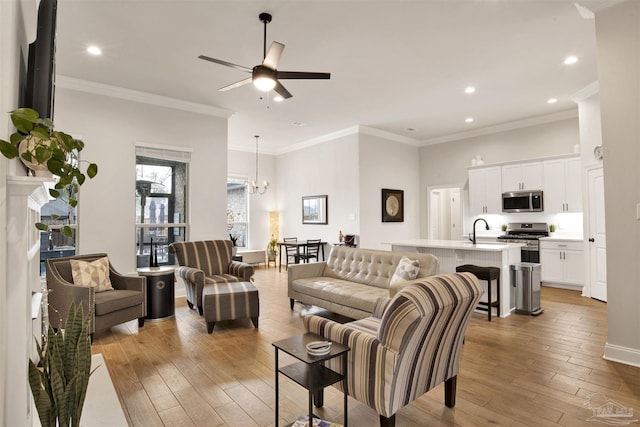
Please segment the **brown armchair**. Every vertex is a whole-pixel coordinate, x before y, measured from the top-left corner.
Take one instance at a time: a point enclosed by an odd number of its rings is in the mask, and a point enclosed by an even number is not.
[[[143,327],[146,314],[146,277],[126,276],[118,273],[109,262],[109,276],[113,290],[101,292],[96,292],[96,287],[78,285],[74,284],[70,260],[78,260],[91,262],[108,255],[103,253],[46,259],[46,276],[48,292],[48,303],[49,321],[52,327],[59,328],[65,324],[69,307],[73,301],[82,305],[85,315],[91,309],[92,314],[88,330],[91,334],[137,318],[139,327]]]
[[[169,252],[175,255],[180,266],[176,271],[176,275],[184,279],[188,307],[192,308],[197,307],[199,314],[203,314],[202,294],[205,284],[225,283],[230,282],[250,281],[254,273],[254,267],[249,264],[237,261],[232,261],[232,251],[233,243],[229,240],[205,240],[207,241],[175,242],[169,245]]]

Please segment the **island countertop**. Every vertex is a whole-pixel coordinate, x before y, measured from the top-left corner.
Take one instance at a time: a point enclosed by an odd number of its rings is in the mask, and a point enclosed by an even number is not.
[[[510,250],[514,248],[519,248],[526,245],[522,243],[482,242],[474,244],[470,241],[460,240],[442,240],[420,239],[407,239],[388,242],[383,242],[383,244],[391,245],[393,249],[395,247],[401,247],[405,248],[409,247],[422,248],[435,248],[442,249],[465,250],[483,251],[500,252],[506,250]]]
[[[474,244],[470,241],[458,240],[405,239],[386,242],[383,244],[390,245],[392,251],[407,252],[430,253],[438,258],[441,273],[454,273],[457,266],[467,264],[500,268],[500,279],[497,284],[495,280],[492,285],[500,290],[492,295],[499,296],[500,306],[495,314],[503,317],[508,316],[515,307],[515,296],[510,281],[510,265],[521,262],[521,247],[526,245],[522,243],[508,243],[497,241],[481,242]],[[486,302],[487,296],[486,291],[480,300]],[[487,286],[487,282],[483,282],[483,286]]]

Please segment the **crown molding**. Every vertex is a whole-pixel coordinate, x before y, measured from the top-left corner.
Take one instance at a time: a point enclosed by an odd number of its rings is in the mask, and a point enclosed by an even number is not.
[[[223,118],[227,119],[235,113],[234,111],[217,107],[201,104],[191,102],[130,89],[109,85],[78,79],[62,75],[56,75],[55,86],[63,88],[88,93],[137,102],[157,106]]]
[[[420,141],[416,139],[400,135],[390,132],[367,126],[361,125],[359,127],[359,133],[382,138],[389,140],[398,142],[414,146],[420,146]]]
[[[353,135],[359,133],[359,126],[356,125],[351,127],[327,134],[307,140],[285,147],[281,150],[277,150],[277,154],[283,154],[299,150],[330,141],[343,137]]]
[[[421,146],[426,146],[466,139],[474,137],[483,136],[523,128],[574,118],[578,118],[578,111],[576,107],[575,109],[567,110],[561,112],[503,123],[498,125],[486,127],[474,130],[457,133],[422,141]]]
[[[570,99],[577,104],[594,95],[599,93],[599,81],[595,81],[575,93]]]

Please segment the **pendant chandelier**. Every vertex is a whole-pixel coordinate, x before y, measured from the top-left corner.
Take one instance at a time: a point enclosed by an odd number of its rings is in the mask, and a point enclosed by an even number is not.
[[[269,181],[264,180],[262,187],[258,186],[258,140],[260,136],[256,135],[256,150],[255,159],[256,157],[255,164],[256,162],[255,171],[255,178],[249,185],[248,181],[246,184],[248,193],[253,195],[254,194],[258,194],[262,195],[266,192],[269,185]]]

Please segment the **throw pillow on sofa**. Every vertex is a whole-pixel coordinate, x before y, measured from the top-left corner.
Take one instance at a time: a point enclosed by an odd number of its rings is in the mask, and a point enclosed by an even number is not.
[[[416,279],[419,273],[420,269],[419,261],[410,259],[404,255],[400,260],[400,261],[390,281],[390,284],[398,283],[398,282]]]
[[[113,290],[109,274],[109,264],[108,257],[103,257],[90,262],[72,259],[70,262],[72,273],[73,281],[75,285],[96,287],[96,292],[102,292],[104,291]]]

